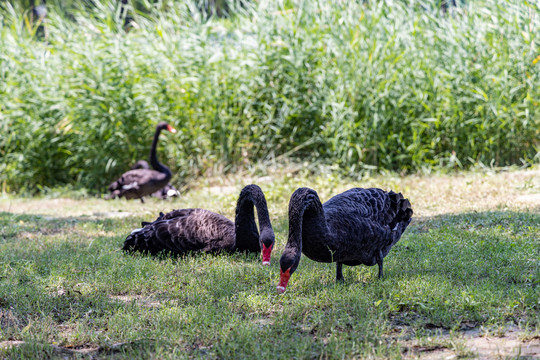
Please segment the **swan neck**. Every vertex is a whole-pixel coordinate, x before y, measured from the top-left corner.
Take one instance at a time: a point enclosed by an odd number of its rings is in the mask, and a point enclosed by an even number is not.
[[[170,169],[158,161],[157,156],[157,145],[160,133],[161,133],[161,128],[158,127],[155,132],[153,141],[151,146],[150,155],[150,162],[153,168],[158,171],[164,173],[168,174],[166,175],[171,175]]]
[[[239,196],[236,209],[235,224],[237,247],[239,249],[248,249],[252,251],[258,251],[262,248],[259,239],[259,231],[255,222],[254,207],[257,208],[257,212],[261,234],[264,231],[273,231],[271,224],[266,201],[262,190],[256,185],[247,185],[241,192]]]
[[[304,242],[309,242],[316,239],[326,239],[328,232],[324,211],[318,195],[314,190],[306,188],[300,188],[291,196],[291,200],[289,204],[289,235],[288,244],[301,250]]]

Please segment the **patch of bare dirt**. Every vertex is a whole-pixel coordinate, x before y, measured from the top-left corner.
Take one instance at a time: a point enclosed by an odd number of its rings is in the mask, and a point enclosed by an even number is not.
[[[512,358],[513,359],[540,359],[540,338],[523,336],[525,333],[516,328],[510,328],[502,332],[500,336],[482,332],[478,329],[473,329],[452,334],[445,331],[421,340],[406,340],[402,341],[404,348],[404,355],[406,359],[420,359],[424,360],[439,359],[443,359],[472,358],[481,360],[502,359]]]
[[[491,337],[477,337],[466,339],[465,344],[473,353],[478,354],[478,359],[488,359],[510,357],[514,358],[518,357],[525,358],[540,358],[540,341],[538,340],[521,341],[518,339],[505,336],[501,338]]]

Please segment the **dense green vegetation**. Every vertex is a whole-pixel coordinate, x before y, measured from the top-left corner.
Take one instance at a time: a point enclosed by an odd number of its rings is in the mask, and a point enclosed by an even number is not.
[[[4,2],[0,16],[0,184],[5,192],[66,185],[98,192],[137,159],[146,158],[155,124],[164,119],[180,129],[179,135],[162,137],[161,156],[174,170],[176,182],[190,177],[292,158],[316,165],[332,165],[352,176],[366,169],[385,169],[406,172],[427,168],[455,168],[481,164],[498,166],[537,162],[540,149],[540,113],[539,8],[526,0],[481,0],[442,14],[437,6],[422,2],[398,1],[348,2],[314,1],[260,1],[239,10],[234,18],[209,20],[184,2],[149,3],[145,12],[131,11],[132,21],[127,32],[116,1],[99,1],[81,11],[74,7],[66,17],[52,6],[47,19],[47,39],[38,36],[26,13]]]
[[[355,358],[400,359],[414,351],[413,341],[428,349],[447,349],[461,358],[475,357],[460,338],[463,331],[473,328],[494,338],[510,328],[519,328],[521,339],[534,339],[540,330],[540,268],[539,257],[540,217],[538,213],[514,210],[484,210],[453,215],[417,216],[385,260],[385,278],[377,280],[377,267],[344,267],[344,284],[335,284],[335,265],[314,262],[303,257],[285,295],[277,295],[276,288],[279,278],[278,260],[288,236],[287,203],[292,191],[299,183],[317,188],[324,201],[337,192],[333,187],[346,188],[354,185],[328,178],[315,179],[296,175],[264,186],[276,235],[276,245],[270,267],[262,267],[260,258],[239,254],[218,256],[195,254],[177,259],[125,255],[119,250],[127,234],[143,220],[153,219],[157,211],[177,207],[196,206],[223,211],[226,216],[233,217],[237,193],[212,195],[204,188],[173,203],[150,201],[146,203],[93,199],[69,203],[69,208],[49,199],[34,200],[2,199],[0,221],[0,341],[25,341],[9,349],[0,349],[0,358],[64,357],[67,351],[84,350],[99,358],[169,358],[270,359]],[[425,194],[422,188],[414,187],[406,192],[418,214],[426,211],[416,204],[426,202],[444,205],[435,194]],[[16,213],[25,201],[33,201],[39,210]],[[123,218],[105,218],[127,208],[131,216]],[[394,180],[385,179],[384,186],[401,189],[406,186],[391,185]],[[467,178],[467,182],[484,183],[489,180]]]

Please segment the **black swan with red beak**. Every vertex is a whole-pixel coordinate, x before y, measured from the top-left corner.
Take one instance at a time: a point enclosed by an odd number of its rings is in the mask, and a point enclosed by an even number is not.
[[[172,184],[168,183],[168,184],[159,190],[151,194],[152,197],[158,198],[164,200],[173,197],[177,197],[181,194],[179,192]],[[150,166],[147,161],[143,160],[138,160],[131,168],[131,170],[140,169],[150,169]]]
[[[162,130],[166,130],[176,134],[176,130],[166,122],[160,122],[157,126],[151,148],[150,155],[150,161],[154,170],[148,169],[139,169],[131,170],[125,173],[117,180],[109,185],[110,198],[123,197],[127,199],[139,199],[144,202],[143,197],[151,194],[165,187],[169,182],[172,176],[170,169],[158,161],[156,151],[157,144],[159,136]]]
[[[269,265],[271,253],[275,240],[274,232],[272,227],[264,194],[258,185],[248,185],[242,189],[237,202],[235,219],[234,223],[222,215],[203,209],[184,209],[174,210],[166,214],[161,213],[155,221],[148,223],[143,221],[142,228],[134,230],[125,240],[123,250],[128,251],[138,251],[152,254],[156,254],[163,251],[181,255],[189,251],[218,252],[228,252],[241,251],[261,253],[263,265]],[[256,208],[259,222],[260,234],[255,221],[254,208]]]
[[[299,188],[292,194],[289,205],[289,235],[287,244],[280,260],[280,282],[277,288],[279,292],[284,293],[291,275],[299,265],[301,253],[318,262],[336,262],[336,281],[343,281],[342,265],[355,266],[361,264],[371,266],[379,264],[379,278],[383,277],[383,259],[398,241],[410,222],[413,212],[409,200],[404,198],[401,193],[388,192],[375,188],[354,188],[333,197],[322,205],[317,192],[308,188]]]

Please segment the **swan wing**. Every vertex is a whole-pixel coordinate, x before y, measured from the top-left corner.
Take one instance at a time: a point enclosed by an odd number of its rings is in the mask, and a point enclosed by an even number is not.
[[[179,254],[189,251],[232,251],[234,247],[234,223],[223,216],[204,209],[182,209],[173,211],[155,221],[147,224],[139,231],[135,231],[126,238],[124,245],[124,250],[149,252],[154,254],[163,251],[168,251]]]

